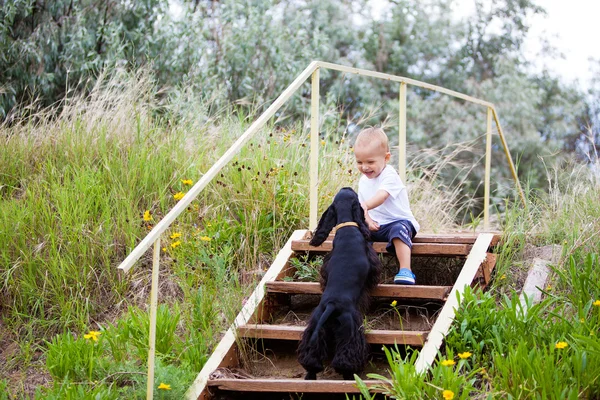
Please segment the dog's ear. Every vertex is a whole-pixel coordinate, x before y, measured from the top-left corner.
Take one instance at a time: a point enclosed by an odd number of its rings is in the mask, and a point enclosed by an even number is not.
[[[352,203],[352,217],[355,222],[359,225],[359,228],[364,237],[368,240],[370,239],[370,232],[364,216],[364,211],[360,204],[357,197]]]
[[[328,209],[323,213],[319,222],[313,234],[313,237],[310,242],[310,246],[318,246],[322,244],[327,238],[329,234],[335,225],[337,221],[337,215],[334,206],[330,205]]]

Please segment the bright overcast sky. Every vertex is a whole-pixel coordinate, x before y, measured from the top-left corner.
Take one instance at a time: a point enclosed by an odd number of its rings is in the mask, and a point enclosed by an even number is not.
[[[600,46],[598,42],[600,35],[600,24],[597,20],[600,16],[600,0],[538,0],[537,4],[546,9],[547,13],[546,17],[534,16],[530,22],[529,40],[525,43],[525,52],[527,59],[537,65],[539,69],[545,67],[559,75],[567,82],[572,82],[578,79],[581,87],[585,89],[592,76],[591,65],[588,59],[592,57],[600,60]],[[552,60],[542,59],[538,54],[542,47],[540,37],[545,37],[549,39],[549,43],[564,55],[564,59]],[[455,12],[458,18],[466,18],[474,9],[474,0],[455,0]]]

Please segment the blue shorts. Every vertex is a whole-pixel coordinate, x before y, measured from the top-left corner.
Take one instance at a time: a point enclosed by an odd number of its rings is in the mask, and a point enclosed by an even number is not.
[[[415,228],[411,222],[407,220],[399,220],[388,224],[381,225],[378,231],[371,231],[371,241],[376,242],[387,242],[386,251],[395,255],[395,248],[392,242],[393,239],[398,238],[412,250],[412,240],[416,234]]]

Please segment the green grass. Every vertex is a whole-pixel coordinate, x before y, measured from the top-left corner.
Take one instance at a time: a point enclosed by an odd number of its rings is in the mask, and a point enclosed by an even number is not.
[[[197,181],[255,118],[230,109],[207,116],[207,105],[188,106],[197,110],[194,120],[178,118],[176,103],[160,107],[151,80],[144,74],[107,81],[87,98],[67,101],[60,117],[42,113],[10,126],[0,126],[3,148],[0,159],[0,346],[13,349],[5,364],[0,366],[0,398],[103,398],[144,397],[148,326],[147,308],[151,275],[150,252],[142,257],[130,274],[119,278],[116,267],[157,222],[176,204],[175,194],[191,188],[184,180]],[[237,156],[162,236],[157,343],[158,361],[155,384],[170,383],[172,391],[155,391],[162,398],[181,398],[259,278],[294,230],[308,226],[308,132],[304,123],[266,127]],[[530,193],[531,202],[527,212],[508,203],[504,217],[505,240],[498,257],[497,274],[510,276],[512,266],[532,237],[536,244],[564,243],[564,256],[553,277],[553,290],[543,304],[532,308],[525,326],[512,306],[510,279],[499,280],[487,294],[469,294],[454,330],[448,340],[445,358],[469,350],[474,356],[452,368],[436,365],[428,381],[416,375],[410,359],[399,361],[392,351],[388,355],[399,368],[397,381],[410,381],[411,391],[397,395],[440,398],[442,389],[451,389],[458,396],[481,396],[488,390],[500,397],[554,396],[559,388],[593,394],[597,387],[592,370],[576,370],[585,351],[587,361],[597,361],[598,344],[588,331],[598,328],[598,307],[590,306],[592,298],[598,298],[597,260],[587,261],[587,255],[598,248],[599,215],[598,190],[583,173],[574,178],[557,179],[550,194]],[[425,231],[445,231],[466,211],[461,190],[445,188],[436,178],[445,164],[452,166],[452,154],[466,149],[462,146],[444,151],[451,156],[436,165],[416,162],[411,165],[411,202]],[[320,149],[320,206],[322,211],[340,187],[354,185],[358,177],[349,143],[327,131]],[[507,373],[521,357],[547,357],[565,363],[558,376],[539,376],[545,391],[525,380],[529,373],[524,365],[519,378]],[[297,262],[303,278],[314,279],[318,262]],[[33,391],[25,386],[32,370],[38,371],[46,385]],[[560,353],[552,347],[556,340],[567,340],[569,347]],[[521,345],[516,340],[529,331],[536,341]],[[97,342],[84,337],[90,331],[102,331]],[[589,279],[579,274],[591,267]],[[144,221],[146,210],[153,219]],[[435,153],[422,159],[436,159]]]

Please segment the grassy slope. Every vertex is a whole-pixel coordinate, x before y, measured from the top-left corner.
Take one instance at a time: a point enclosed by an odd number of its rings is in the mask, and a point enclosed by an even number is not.
[[[147,317],[144,311],[149,292],[149,260],[146,256],[126,279],[119,281],[114,268],[157,220],[175,204],[174,194],[189,189],[183,179],[197,180],[239,135],[250,120],[239,114],[220,113],[218,121],[207,117],[199,106],[192,119],[150,118],[156,105],[146,102],[155,92],[146,75],[134,79],[105,81],[89,98],[69,102],[60,118],[50,119],[41,114],[19,126],[1,127],[0,137],[6,138],[0,157],[0,260],[1,337],[0,398],[10,396],[1,388],[5,385],[13,395],[33,394],[36,385],[45,384],[34,397],[45,398],[114,398],[144,395],[147,345]],[[248,146],[163,237],[163,243],[158,332],[160,361],[155,382],[169,382],[174,390],[159,395],[178,399],[205,361],[225,325],[235,315],[256,278],[295,228],[307,226],[307,131],[299,126],[287,129],[268,127]],[[527,240],[535,234],[536,244],[565,243],[565,256],[558,270],[570,272],[571,254],[574,268],[583,268],[587,254],[598,249],[599,218],[598,189],[584,174],[568,180],[557,178],[552,193],[538,195],[527,212],[514,208],[505,216],[507,240],[501,252],[498,273],[510,276],[510,264],[518,258]],[[470,364],[457,369],[439,368],[428,384],[419,385],[413,395],[438,398],[443,387],[453,388],[457,396],[491,391],[499,396],[533,397],[542,392],[539,380],[523,382],[507,377],[509,366],[496,368],[494,329],[469,329],[469,321],[449,339],[448,357],[466,349],[475,354]],[[582,319],[590,322],[575,324],[582,335],[598,327],[598,307],[590,306],[592,300],[599,298],[597,266],[587,269],[594,276],[574,287],[572,277],[557,272],[551,300],[535,312],[540,316],[524,328],[527,333],[540,331],[535,342],[519,346],[523,333],[509,335],[499,354],[523,355],[517,351],[537,349],[532,358],[547,356],[556,340],[567,340],[575,353],[575,338],[556,328],[548,332],[547,316],[559,312],[567,325]],[[459,194],[443,190],[428,179],[414,180],[411,193],[414,210],[427,230],[439,231],[450,227]],[[334,177],[322,183],[322,205],[340,188],[357,180],[348,143],[322,142],[321,176]],[[513,316],[495,311],[506,309],[495,294],[510,293],[510,279],[505,279],[486,295],[470,298],[468,304],[483,304],[487,307],[466,308],[465,321],[481,320],[483,314],[505,315],[484,325],[507,330]],[[588,395],[597,383],[587,375],[580,379],[550,380],[544,382]],[[485,345],[477,349],[465,342],[465,334],[477,331]],[[102,331],[97,342],[83,336],[91,330]],[[144,211],[148,210],[153,220],[144,221]],[[591,351],[585,356],[594,361]]]

